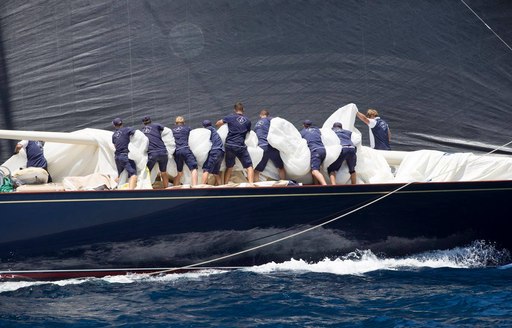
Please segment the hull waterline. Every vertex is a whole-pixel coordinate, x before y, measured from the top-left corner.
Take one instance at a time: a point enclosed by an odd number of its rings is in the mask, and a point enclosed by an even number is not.
[[[181,270],[205,267],[226,268],[266,264],[271,261],[280,262],[293,258],[314,261],[341,256],[357,249],[368,249],[387,256],[402,256],[433,250],[463,246],[477,239],[495,243],[498,248],[512,249],[512,241],[506,236],[512,225],[505,214],[512,191],[512,181],[490,181],[482,182],[416,183],[397,191],[401,184],[374,184],[370,185],[186,189],[169,190],[14,193],[1,194],[0,278],[55,279],[86,276],[104,276],[129,272],[148,273],[173,268]]]

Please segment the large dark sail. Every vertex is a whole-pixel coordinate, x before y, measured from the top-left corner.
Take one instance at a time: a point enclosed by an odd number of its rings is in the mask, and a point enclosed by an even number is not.
[[[242,1],[157,0],[149,1],[54,0],[22,2],[11,0],[0,3],[1,46],[0,51],[1,129],[71,131],[87,127],[109,129],[111,120],[118,116],[138,127],[144,115],[149,114],[157,121],[170,125],[176,115],[184,115],[194,128],[204,119],[216,120],[232,110],[235,101],[243,101],[250,117],[255,120],[260,109],[268,108],[273,115],[285,118],[298,126],[306,118],[321,123],[338,107],[353,102],[363,111],[370,107],[376,108],[391,126],[395,151],[425,148],[453,151],[474,151],[490,149],[509,141],[512,107],[512,52],[460,1],[437,0],[406,2],[397,0],[377,1]],[[512,1],[467,0],[467,4],[506,42],[512,43]],[[11,149],[2,141],[0,159],[6,159]],[[363,144],[368,145],[366,127],[357,122],[364,135]]]

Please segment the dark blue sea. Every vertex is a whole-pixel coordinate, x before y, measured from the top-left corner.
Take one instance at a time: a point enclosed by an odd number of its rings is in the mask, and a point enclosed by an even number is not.
[[[329,259],[316,263],[294,260],[232,271],[211,270],[182,274],[169,274],[160,276],[132,275],[114,277],[65,280],[53,282],[34,281],[14,282],[0,282],[0,327],[512,327],[512,265],[492,265],[497,261],[501,261],[508,256],[491,245],[477,242],[467,247],[438,251],[402,258],[382,258],[369,251],[358,251],[337,259]]]

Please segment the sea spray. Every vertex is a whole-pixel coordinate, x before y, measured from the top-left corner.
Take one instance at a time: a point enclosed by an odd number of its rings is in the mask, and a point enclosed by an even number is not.
[[[505,249],[498,249],[495,244],[481,240],[478,241],[475,241],[468,246],[464,247],[458,247],[447,250],[441,250],[426,252],[415,256],[416,258],[420,259],[438,258],[455,264],[461,267],[470,268],[477,268],[502,265],[511,261],[511,255],[509,251]]]
[[[301,259],[293,259],[280,263],[270,262],[263,265],[244,268],[239,271],[247,271],[259,274],[266,274],[274,272],[301,272],[329,273],[339,275],[360,275],[379,270],[408,271],[417,270],[423,268],[448,268],[465,269],[482,268],[510,263],[510,252],[498,249],[494,244],[481,241],[476,241],[465,247],[458,247],[447,250],[441,250],[423,253],[400,258],[389,258],[376,255],[370,250],[356,250],[338,258],[331,259],[327,258],[318,262],[310,263]],[[130,274],[118,276],[109,276],[101,278],[92,278],[70,279],[54,281],[6,281],[0,282],[0,293],[15,291],[22,288],[29,288],[44,284],[63,286],[76,285],[88,283],[130,284],[137,283],[150,283],[157,282],[170,283],[185,280],[199,280],[212,275],[223,274],[230,271],[213,269],[207,269],[183,273],[172,273],[159,275],[139,274]]]
[[[301,259],[297,260],[293,259],[282,263],[270,263],[246,269],[247,270],[260,273],[268,273],[274,271],[292,271],[315,272],[330,273],[344,275],[357,275],[378,270],[413,270],[421,268],[458,268],[462,269],[477,268],[482,268],[490,266],[495,266],[501,263],[509,263],[511,254],[507,251],[498,249],[494,244],[481,241],[476,241],[465,247],[458,247],[447,250],[441,250],[428,252],[401,258],[392,258],[380,257],[376,255],[370,250],[357,250],[346,255],[335,259],[325,259],[316,263],[309,263]]]

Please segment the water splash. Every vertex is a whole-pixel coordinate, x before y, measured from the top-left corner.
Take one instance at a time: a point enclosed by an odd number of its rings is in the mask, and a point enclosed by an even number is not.
[[[416,257],[420,259],[437,258],[453,263],[465,268],[477,268],[500,265],[504,263],[510,263],[511,255],[509,251],[505,249],[498,249],[494,244],[481,240],[479,241],[475,241],[468,246],[464,247],[458,247],[448,250],[432,251],[417,255]]]
[[[272,262],[267,264],[250,268],[246,270],[259,273],[268,273],[278,271],[300,271],[309,272],[330,273],[342,275],[359,275],[378,270],[414,270],[422,268],[457,268],[461,269],[482,268],[490,266],[495,266],[510,258],[509,252],[505,250],[499,250],[493,244],[482,241],[476,241],[466,247],[458,247],[448,250],[433,251],[410,256],[403,258],[382,258],[377,256],[370,250],[358,250],[336,259],[325,259],[317,263],[309,263],[303,260],[292,260],[281,263],[276,263]]]
[[[468,246],[422,253],[402,258],[391,258],[379,257],[370,250],[357,250],[335,259],[325,259],[316,263],[309,263],[301,259],[297,260],[293,259],[282,263],[273,262],[240,270],[258,273],[286,272],[284,271],[330,273],[340,275],[361,275],[372,271],[383,270],[407,271],[423,268],[448,268],[465,269],[482,268],[490,266],[494,267],[502,263],[510,263],[511,256],[507,250],[498,250],[494,244],[481,241],[476,241]],[[109,276],[101,278],[91,278],[69,279],[49,282],[45,281],[10,281],[0,282],[0,293],[14,291],[23,288],[30,288],[38,285],[51,284],[60,286],[77,285],[86,283],[103,282],[113,284],[129,284],[141,282],[175,282],[181,280],[199,280],[215,274],[226,274],[226,270],[207,269],[178,274],[174,273],[162,275],[136,274],[130,274],[118,276]],[[512,263],[498,268],[502,269],[512,269]]]

